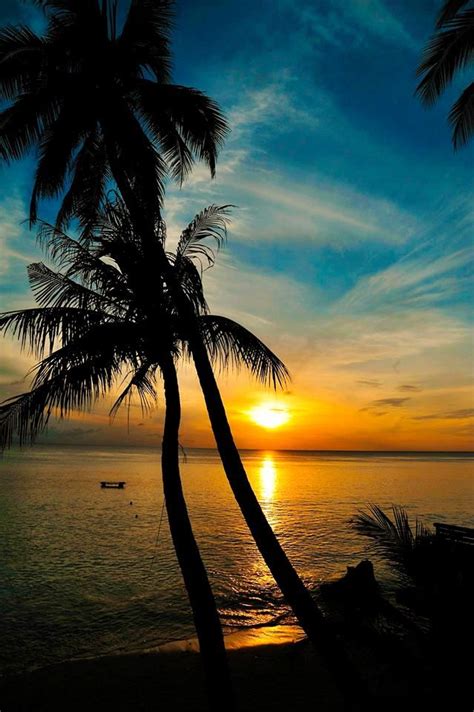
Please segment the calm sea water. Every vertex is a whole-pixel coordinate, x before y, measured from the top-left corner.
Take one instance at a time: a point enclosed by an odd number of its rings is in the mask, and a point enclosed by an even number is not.
[[[31,450],[8,453],[1,464],[0,491],[0,671],[7,673],[77,657],[147,649],[164,642],[193,635],[191,615],[173,551],[163,506],[158,451],[35,447]],[[387,569],[370,550],[368,542],[352,531],[348,520],[369,501],[385,506],[398,502],[428,524],[438,520],[472,526],[474,508],[473,459],[470,455],[277,452],[248,451],[243,453],[249,477],[268,517],[296,568],[312,589],[323,579],[344,573],[346,566],[370,555],[389,592],[393,582]],[[194,528],[228,630],[280,620],[291,620],[234,502],[215,451],[191,450],[181,470]],[[125,491],[99,489],[100,479],[127,480]]]

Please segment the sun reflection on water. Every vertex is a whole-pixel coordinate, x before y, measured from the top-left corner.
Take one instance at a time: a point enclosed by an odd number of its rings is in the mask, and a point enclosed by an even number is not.
[[[263,460],[260,467],[260,477],[261,495],[263,499],[267,501],[273,499],[275,493],[275,489],[277,473],[274,461],[270,455],[266,455]]]

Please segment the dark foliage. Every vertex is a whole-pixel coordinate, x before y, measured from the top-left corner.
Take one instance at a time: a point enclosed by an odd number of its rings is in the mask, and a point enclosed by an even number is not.
[[[470,0],[448,0],[443,6],[436,25],[437,31],[427,44],[417,72],[422,78],[416,90],[422,102],[429,106],[435,102],[453,80],[456,74],[461,72],[471,65],[474,57],[474,9]],[[453,130],[452,138],[455,149],[467,144],[474,131],[474,83],[470,83],[453,106],[449,115],[449,121]]]

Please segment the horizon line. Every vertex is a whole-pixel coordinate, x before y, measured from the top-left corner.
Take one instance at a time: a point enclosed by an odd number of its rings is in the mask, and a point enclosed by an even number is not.
[[[275,448],[255,447],[253,448],[237,448],[242,452],[296,452],[319,453],[371,453],[380,454],[387,453],[410,454],[462,454],[474,456],[474,450],[438,450],[390,449],[326,449],[292,448]],[[159,445],[133,444],[114,444],[86,443],[81,444],[70,442],[44,442],[31,445],[27,445],[19,446],[15,443],[9,450],[21,450],[32,449],[36,447],[53,447],[57,448],[64,447],[90,448],[131,449],[154,449],[161,448],[161,442]],[[212,451],[218,453],[217,447],[188,446],[183,446],[182,450],[195,450]]]

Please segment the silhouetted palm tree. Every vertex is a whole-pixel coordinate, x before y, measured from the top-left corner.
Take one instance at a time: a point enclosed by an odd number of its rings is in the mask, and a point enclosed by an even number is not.
[[[226,132],[226,124],[216,104],[197,91],[169,84],[169,49],[170,0],[133,0],[121,31],[117,32],[116,3],[94,0],[36,0],[47,12],[48,26],[45,36],[40,38],[27,27],[8,27],[0,33],[0,97],[13,103],[0,116],[0,155],[9,160],[20,158],[30,147],[39,146],[40,154],[31,203],[31,218],[35,220],[38,198],[58,195],[67,188],[57,217],[60,227],[76,214],[86,232],[90,228],[110,177],[116,182],[136,229],[140,232],[144,250],[143,281],[150,284],[158,269],[164,280],[186,329],[186,335],[203,391],[218,449],[234,494],[266,564],[310,639],[320,642],[322,615],[287,557],[270,526],[251,487],[231,432],[203,337],[183,289],[162,248],[153,235],[159,216],[166,161],[172,174],[182,180],[191,167],[194,155],[206,161],[213,173],[218,147]],[[158,290],[147,306],[150,320],[156,318],[160,310]]]
[[[26,26],[7,26],[0,31],[0,98],[10,104],[0,114],[0,156],[7,160],[17,160],[33,147],[40,147],[32,195],[30,216],[36,219],[38,199],[58,196],[66,188],[58,218],[63,226],[73,216],[79,216],[85,225],[94,219],[111,176],[120,185],[126,183],[133,187],[134,201],[157,212],[162,198],[166,173],[181,181],[186,177],[196,157],[205,161],[214,175],[217,150],[227,131],[226,123],[217,105],[202,92],[170,83],[169,35],[173,3],[169,0],[132,0],[122,26],[118,28],[116,0],[36,0],[36,4],[44,9],[48,23],[44,34],[39,36]]]
[[[63,418],[74,409],[87,409],[97,398],[109,392],[126,370],[129,382],[112,407],[112,416],[135,389],[145,409],[155,401],[157,372],[163,375],[166,405],[162,452],[163,485],[172,537],[190,600],[205,666],[212,709],[232,708],[230,683],[220,622],[205,568],[191,528],[180,480],[178,453],[178,438],[180,418],[180,398],[174,360],[187,351],[187,345],[171,300],[159,276],[153,284],[143,284],[143,250],[121,201],[107,206],[106,214],[81,244],[54,227],[44,224],[40,234],[50,256],[61,271],[53,271],[42,263],[29,266],[29,277],[39,308],[6,313],[0,317],[0,330],[16,335],[22,346],[43,359],[36,367],[31,391],[6,401],[0,408],[0,436],[2,446],[8,446],[15,432],[21,441],[32,440],[46,427],[53,409]],[[252,334],[231,320],[209,314],[202,290],[200,275],[193,260],[201,258],[212,259],[212,252],[202,242],[206,232],[220,239],[225,228],[225,209],[211,206],[193,221],[193,227],[202,222],[199,237],[183,232],[176,254],[170,256],[201,329],[212,359],[221,359],[225,364],[244,365],[260,380],[283,380],[287,373],[282,363]],[[159,289],[163,287],[162,310],[159,320],[151,322],[141,304],[149,302],[148,291]],[[162,222],[155,231],[155,238],[165,246],[165,230]]]
[[[471,0],[446,0],[440,12],[436,26],[437,31],[426,46],[417,74],[424,76],[417,87],[417,92],[424,104],[432,105],[452,81],[456,73],[471,65],[474,57],[474,8]],[[453,129],[452,139],[455,149],[467,143],[474,131],[474,82],[471,82],[452,107],[449,116],[449,121]]]

